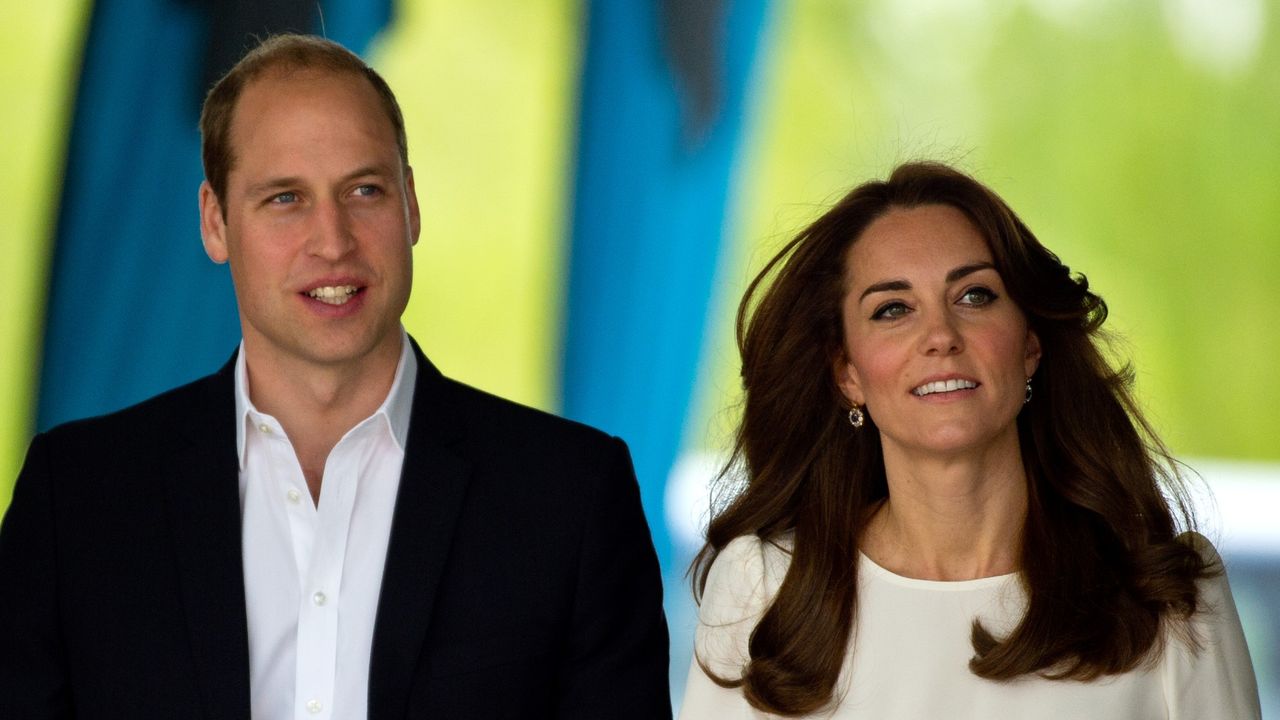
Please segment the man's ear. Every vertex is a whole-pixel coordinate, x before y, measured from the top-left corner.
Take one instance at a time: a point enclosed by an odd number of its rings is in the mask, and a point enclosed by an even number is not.
[[[416,192],[412,168],[406,166],[405,173],[405,187],[411,244],[416,245],[418,241],[421,229],[420,212]]]
[[[203,245],[207,255],[214,262],[220,264],[225,263],[228,258],[228,252],[226,240],[226,226],[221,203],[207,180],[201,183],[199,190],[199,207],[201,232]]]
[[[841,349],[833,360],[833,378],[841,392],[850,403],[861,406],[865,404],[865,397],[861,390],[859,377],[856,368],[848,358],[847,353]]]
[[[1042,355],[1042,348],[1037,334],[1032,330],[1029,327],[1027,331],[1026,350],[1024,361],[1024,376],[1031,379],[1037,369]]]

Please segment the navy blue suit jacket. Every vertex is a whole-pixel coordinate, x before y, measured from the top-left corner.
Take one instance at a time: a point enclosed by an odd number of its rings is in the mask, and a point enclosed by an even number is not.
[[[419,368],[402,477],[396,502],[370,660],[369,718],[668,718],[668,631],[661,607],[661,579],[625,444],[593,429],[502,400],[443,377],[415,345]],[[111,415],[67,424],[34,438],[0,532],[0,719],[78,718],[250,720],[248,656],[234,416],[233,361],[218,373]]]

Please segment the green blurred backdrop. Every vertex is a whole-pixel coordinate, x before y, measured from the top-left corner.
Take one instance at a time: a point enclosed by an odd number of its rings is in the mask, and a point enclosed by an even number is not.
[[[1176,455],[1280,461],[1280,384],[1271,382],[1275,357],[1280,357],[1280,234],[1280,51],[1274,23],[1280,4],[1229,0],[1220,3],[1080,0],[868,0],[808,0],[778,4],[760,75],[755,137],[740,173],[734,224],[739,249],[726,263],[724,294],[706,364],[699,411],[710,430],[694,443],[721,448],[733,419],[737,364],[729,319],[746,281],[781,244],[855,183],[885,174],[897,161],[938,157],[971,171],[1003,195],[1042,240],[1108,300],[1119,352],[1138,368],[1138,393]]]

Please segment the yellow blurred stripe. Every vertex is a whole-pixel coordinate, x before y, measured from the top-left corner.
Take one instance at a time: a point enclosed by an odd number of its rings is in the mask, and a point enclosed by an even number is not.
[[[39,3],[5,3],[0,16],[0,136],[0,284],[6,290],[8,308],[0,314],[0,344],[6,359],[0,363],[0,514],[7,506],[34,422],[34,402],[38,376],[53,237],[76,78],[90,3],[81,1]]]
[[[565,251],[563,244],[580,53],[579,4],[568,0],[543,0],[515,3],[504,0],[411,0],[397,4],[397,15],[387,33],[375,42],[372,61],[394,89],[403,107],[423,220],[422,237],[415,251],[415,286],[404,324],[445,373],[498,394],[549,410],[558,403],[557,373]]]

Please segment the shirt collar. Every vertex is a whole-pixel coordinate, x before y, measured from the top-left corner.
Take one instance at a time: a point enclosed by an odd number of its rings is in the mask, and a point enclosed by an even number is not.
[[[400,330],[401,338],[401,353],[388,395],[370,417],[383,416],[388,423],[391,433],[401,450],[406,448],[417,373],[417,361],[403,325]],[[238,351],[234,373],[237,457],[242,471],[245,467],[247,428],[253,421],[253,415],[263,415],[253,404],[249,396],[246,359],[242,340]]]

